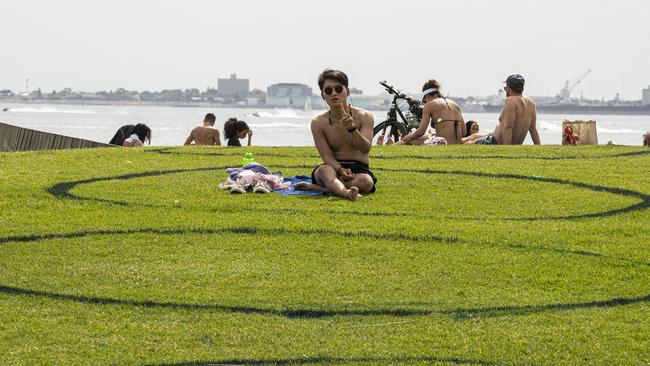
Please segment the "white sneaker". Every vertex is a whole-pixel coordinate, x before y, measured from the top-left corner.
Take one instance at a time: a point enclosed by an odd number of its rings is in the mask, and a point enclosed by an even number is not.
[[[227,180],[219,184],[219,188],[229,190],[233,187],[239,185],[235,181],[229,178],[227,178]]]
[[[246,191],[242,186],[238,185],[235,185],[230,188],[230,193],[233,194],[242,194],[246,193]]]
[[[258,193],[269,193],[270,191],[264,183],[260,182],[257,182],[253,188],[253,192]]]

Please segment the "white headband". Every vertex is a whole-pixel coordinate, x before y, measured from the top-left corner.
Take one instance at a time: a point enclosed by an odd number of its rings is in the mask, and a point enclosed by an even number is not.
[[[435,88],[429,88],[431,89],[427,89],[422,92],[422,99],[427,95],[434,92],[438,92],[439,90]]]

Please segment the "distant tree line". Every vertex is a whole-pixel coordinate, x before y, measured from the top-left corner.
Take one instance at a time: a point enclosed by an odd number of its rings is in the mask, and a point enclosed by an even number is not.
[[[215,88],[208,88],[204,91],[195,88],[189,89],[166,89],[159,91],[138,91],[119,88],[115,90],[92,92],[80,92],[67,88],[58,91],[54,90],[50,93],[42,92],[40,88],[27,93],[15,93],[8,89],[0,90],[0,99],[35,100],[48,100],[55,101],[59,100],[100,101],[107,101],[118,102],[122,101],[163,102],[180,102],[184,103],[201,102],[221,103],[228,104],[243,102],[250,98],[256,98],[260,104],[264,104],[266,97],[266,93],[260,89],[255,89],[244,95],[240,94],[229,96],[220,95]]]

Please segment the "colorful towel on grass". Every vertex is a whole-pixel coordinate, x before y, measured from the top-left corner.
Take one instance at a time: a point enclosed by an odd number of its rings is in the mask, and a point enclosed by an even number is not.
[[[323,195],[323,193],[318,191],[301,191],[295,189],[295,184],[299,182],[303,182],[312,183],[311,177],[304,175],[297,175],[293,177],[284,177],[283,183],[290,185],[290,188],[285,190],[277,190],[273,192],[278,193],[284,195],[297,195],[316,196]]]

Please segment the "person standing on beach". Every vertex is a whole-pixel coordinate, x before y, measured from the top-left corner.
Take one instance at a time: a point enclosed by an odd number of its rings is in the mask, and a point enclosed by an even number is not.
[[[475,134],[467,138],[467,144],[506,145],[521,145],[525,140],[527,133],[530,133],[532,141],[536,146],[541,144],[538,132],[536,126],[536,104],[528,97],[523,95],[525,81],[522,75],[516,74],[512,74],[506,80],[504,89],[506,93],[506,98],[504,108],[499,118],[500,123],[496,128],[494,132],[486,135]]]
[[[183,145],[190,145],[193,143],[197,145],[214,145],[221,146],[220,137],[218,129],[214,127],[216,120],[215,114],[209,113],[205,117],[202,126],[195,127],[191,132]]]
[[[317,116],[311,123],[311,129],[315,145],[324,163],[315,168],[312,173],[312,185],[309,189],[324,191],[354,201],[358,200],[362,194],[374,192],[377,179],[369,168],[369,153],[371,149],[374,120],[372,114],[362,109],[350,106],[347,101],[350,92],[348,77],[343,71],[327,69],[319,75],[318,82],[322,97],[329,107],[328,111]]]

